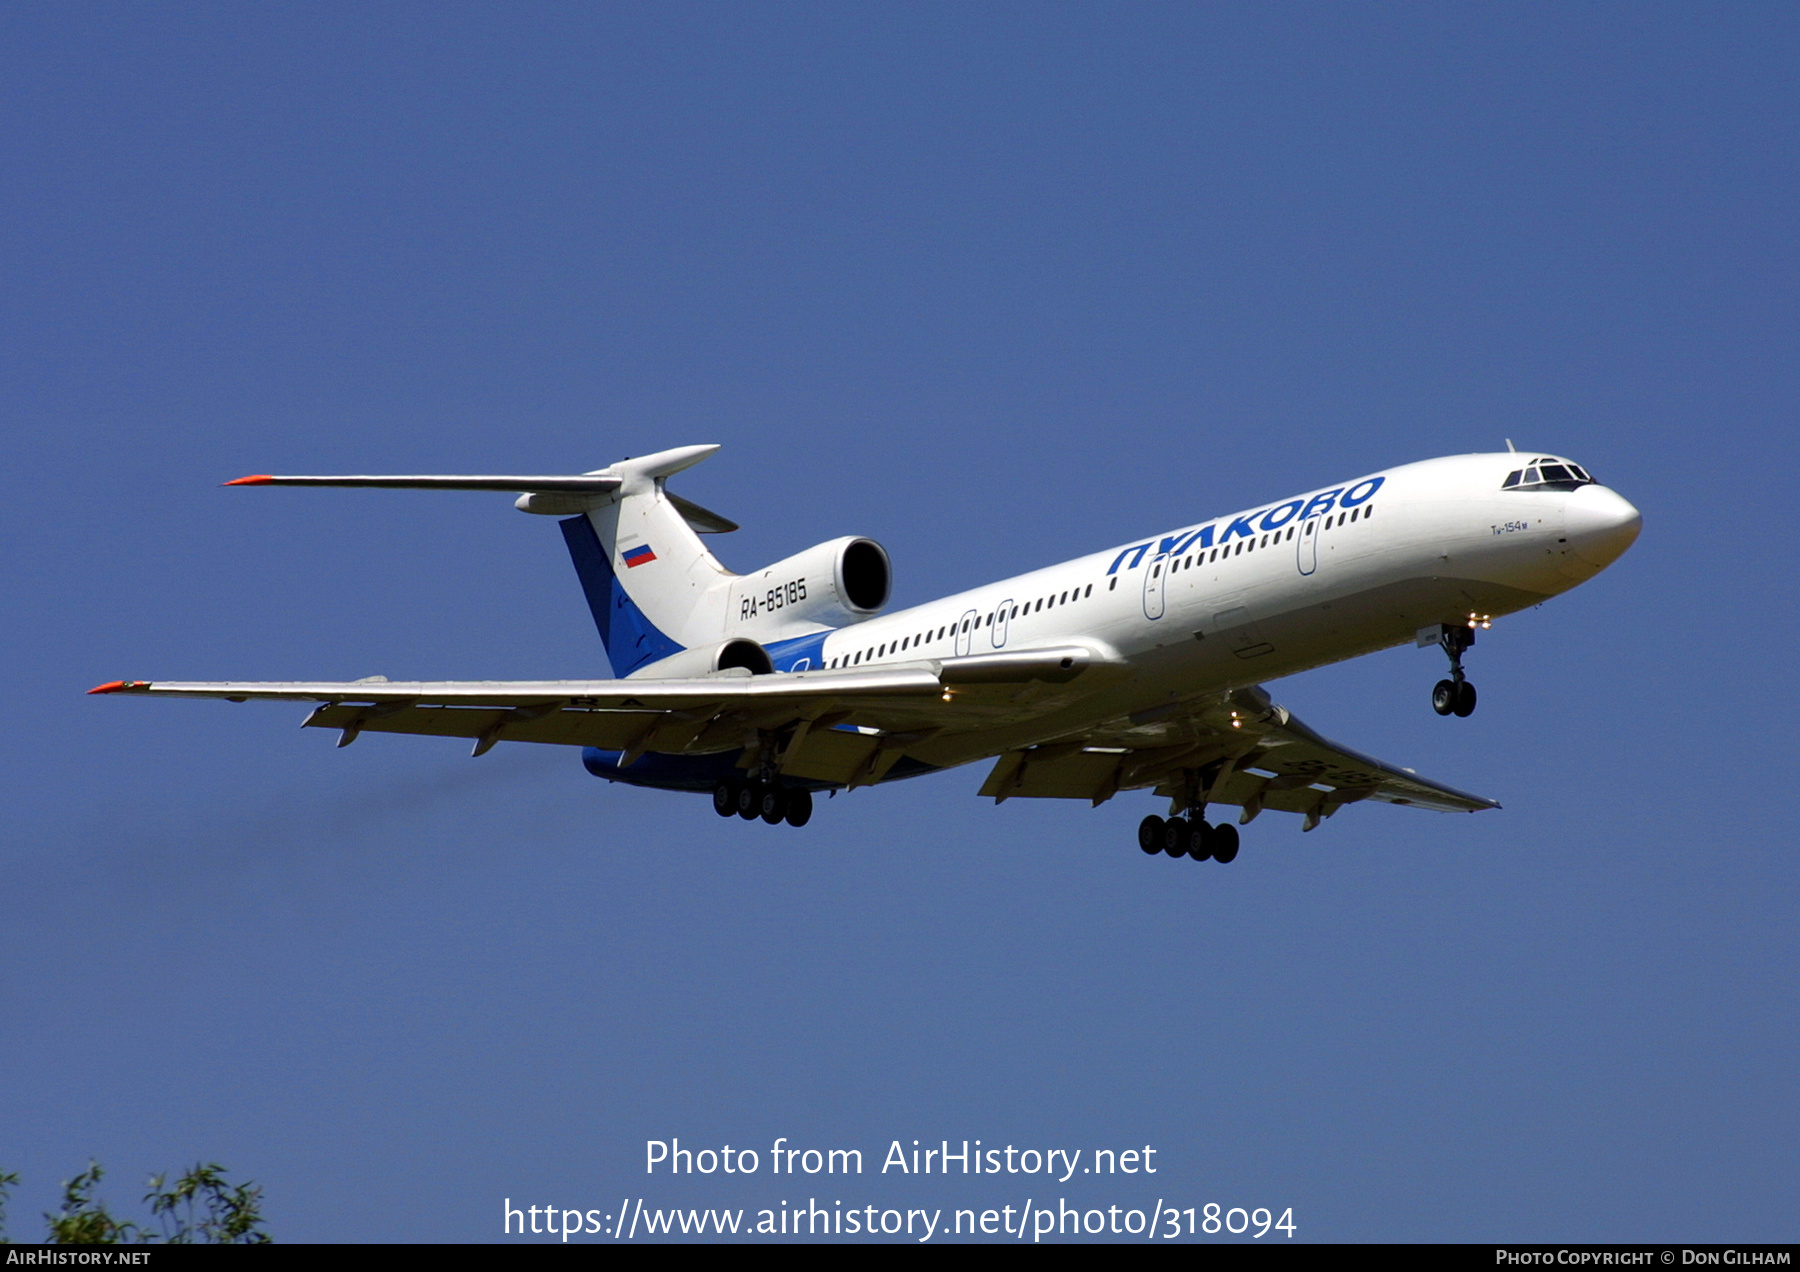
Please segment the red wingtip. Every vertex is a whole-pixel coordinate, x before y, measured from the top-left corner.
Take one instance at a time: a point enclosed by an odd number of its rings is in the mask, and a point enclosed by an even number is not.
[[[225,482],[223,486],[235,486],[270,484],[274,481],[273,475],[251,475]]]
[[[118,692],[125,689],[130,682],[120,681],[114,681],[99,685],[87,691],[88,694],[104,694]]]

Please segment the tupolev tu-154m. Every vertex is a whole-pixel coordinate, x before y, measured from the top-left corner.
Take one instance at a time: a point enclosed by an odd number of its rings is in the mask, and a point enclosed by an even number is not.
[[[339,747],[370,731],[470,738],[477,757],[502,740],[580,746],[587,770],[614,782],[711,795],[720,816],[804,825],[816,794],[916,776],[979,761],[992,762],[981,795],[1107,801],[1120,791],[1151,790],[1169,806],[1139,825],[1143,851],[1229,863],[1238,854],[1238,827],[1206,819],[1215,806],[1237,806],[1241,825],[1269,809],[1301,815],[1308,831],[1348,803],[1371,800],[1443,811],[1476,811],[1499,806],[1323,738],[1270,699],[1259,682],[1410,642],[1443,649],[1450,671],[1430,692],[1439,715],[1468,717],[1477,699],[1462,663],[1479,630],[1591,578],[1630,547],[1641,527],[1639,510],[1567,458],[1533,453],[1485,453],[1430,459],[1195,524],[892,613],[888,553],[868,537],[835,538],[748,575],[727,571],[700,538],[738,527],[667,489],[668,480],[719,448],[681,447],[569,476],[246,476],[227,486],[332,486],[517,492],[520,511],[556,516],[616,680],[301,683],[112,681],[90,693],[317,702],[306,725],[337,730]]]

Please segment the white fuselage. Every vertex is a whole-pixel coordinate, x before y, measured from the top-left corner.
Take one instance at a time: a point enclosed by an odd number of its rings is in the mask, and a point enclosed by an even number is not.
[[[1435,624],[1479,622],[1539,603],[1592,577],[1630,546],[1641,523],[1636,508],[1606,486],[1589,483],[1573,489],[1501,488],[1532,456],[1501,453],[1447,457],[1400,466],[1350,482],[1190,526],[855,624],[825,638],[822,667],[856,667],[1078,643],[1130,666],[1133,674],[1080,714],[1139,710],[1144,704],[1237,688],[1411,641],[1419,630]],[[1041,722],[1046,737],[1071,723],[1060,717]]]

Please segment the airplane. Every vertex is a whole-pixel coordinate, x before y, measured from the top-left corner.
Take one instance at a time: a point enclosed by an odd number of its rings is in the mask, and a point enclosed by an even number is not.
[[[834,538],[747,575],[728,571],[700,538],[734,531],[737,524],[666,489],[669,479],[715,453],[717,445],[684,446],[567,476],[245,476],[224,485],[506,491],[524,513],[556,516],[615,678],[602,680],[435,682],[106,682],[89,693],[317,702],[305,725],[338,730],[340,748],[367,731],[472,738],[475,757],[505,740],[581,747],[586,770],[612,782],[710,795],[719,815],[802,827],[813,815],[814,797],[991,760],[984,797],[1085,799],[1096,807],[1123,791],[1149,790],[1170,804],[1138,826],[1143,852],[1227,864],[1239,854],[1238,826],[1207,818],[1215,806],[1238,807],[1241,826],[1268,809],[1301,815],[1308,832],[1346,805],[1366,800],[1443,811],[1476,812],[1500,806],[1327,740],[1273,701],[1261,682],[1410,642],[1444,651],[1450,670],[1430,691],[1438,715],[1468,717],[1477,701],[1462,658],[1494,619],[1540,603],[1599,574],[1637,539],[1642,515],[1624,498],[1565,457],[1509,451],[1426,459],[1198,523],[891,613],[892,567],[887,551],[866,536]]]

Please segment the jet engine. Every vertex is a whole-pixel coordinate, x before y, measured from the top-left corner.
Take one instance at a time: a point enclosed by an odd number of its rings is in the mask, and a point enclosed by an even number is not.
[[[823,543],[732,582],[726,621],[740,631],[775,632],[797,623],[819,623],[834,627],[865,619],[879,612],[890,599],[892,578],[889,556],[879,544],[867,538],[849,536]]]
[[[642,667],[631,673],[627,678],[693,678],[717,675],[761,675],[773,672],[772,660],[764,648],[755,641],[741,637],[735,637],[715,644],[687,649]]]

